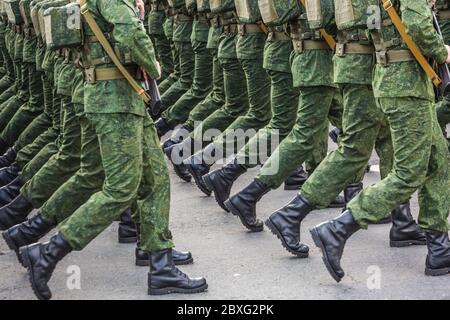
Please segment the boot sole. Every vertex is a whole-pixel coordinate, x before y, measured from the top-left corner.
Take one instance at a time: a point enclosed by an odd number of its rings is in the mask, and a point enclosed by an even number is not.
[[[202,177],[198,178],[195,174],[190,165],[186,165],[186,167],[189,172],[194,179],[194,181],[197,186],[205,195],[210,196],[212,192],[204,187],[202,183],[201,183],[199,179],[202,179]]]
[[[24,267],[27,268],[30,283],[33,291],[36,296],[39,300],[48,300],[47,298],[42,296],[37,288],[35,284],[34,276],[31,267],[31,263],[26,248],[20,251],[20,253]]]
[[[187,265],[192,264],[194,263],[194,259],[192,258],[189,259],[180,261],[175,261],[174,259],[174,263],[176,266],[181,265]],[[149,266],[149,261],[147,260],[136,260],[136,261],[135,265],[141,267],[145,267]]]
[[[151,295],[163,295],[175,293],[186,294],[191,294],[200,293],[206,291],[208,288],[208,284],[206,284],[198,288],[192,289],[184,289],[172,287],[160,289],[155,289],[149,288],[148,290],[148,294]]]
[[[202,177],[203,181],[208,189],[214,194],[214,197],[216,202],[221,208],[227,212],[229,212],[229,210],[218,198],[215,188],[209,176],[207,175],[206,175]]]
[[[10,250],[14,251],[17,256],[19,263],[23,266],[24,264],[20,254],[19,249],[12,240],[9,235],[7,231],[3,231],[5,232],[2,232],[2,236],[5,242],[9,248]]]
[[[299,190],[303,185],[304,184],[298,185],[286,185],[285,183],[284,188],[284,190],[287,191]]]
[[[446,275],[450,273],[450,266],[449,268],[435,269],[425,268],[425,275],[430,276],[442,276]]]
[[[125,244],[136,243],[137,241],[137,237],[126,237],[120,238],[119,236],[118,241],[121,244]]]
[[[391,240],[390,243],[390,247],[397,247],[397,248],[413,246],[418,245],[426,245],[426,239],[425,241],[413,240],[409,240],[395,241]]]
[[[281,241],[282,245],[285,249],[285,250],[299,258],[307,258],[309,257],[309,253],[301,253],[294,250],[290,248],[287,244],[279,231],[275,225],[271,222],[269,217],[265,222],[265,224],[271,232],[273,234]]]
[[[316,229],[314,228],[310,230],[310,233],[314,242],[317,247],[321,249],[322,253],[322,259],[328,271],[334,280],[339,283],[342,279],[341,277],[337,275],[328,260],[328,259],[325,248]]]
[[[262,225],[260,228],[256,228],[253,226],[249,225],[245,219],[245,218],[242,217],[239,211],[239,210],[236,209],[230,201],[231,200],[226,200],[224,203],[224,205],[228,208],[231,213],[239,218],[241,222],[246,228],[252,232],[259,232],[263,231],[264,227]]]

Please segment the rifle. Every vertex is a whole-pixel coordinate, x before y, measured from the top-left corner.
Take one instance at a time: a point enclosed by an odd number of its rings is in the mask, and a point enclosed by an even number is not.
[[[437,73],[441,79],[442,82],[439,87],[439,91],[442,96],[446,96],[450,94],[450,72],[447,64],[443,62],[443,64],[437,66]],[[434,26],[439,35],[443,38],[442,30],[441,29],[435,12],[433,11],[432,13]]]
[[[144,82],[144,89],[151,98],[149,103],[146,105],[148,105],[150,114],[152,118],[158,118],[161,112],[161,98],[158,86],[156,80],[150,78],[147,73],[143,70],[142,69],[142,73]]]

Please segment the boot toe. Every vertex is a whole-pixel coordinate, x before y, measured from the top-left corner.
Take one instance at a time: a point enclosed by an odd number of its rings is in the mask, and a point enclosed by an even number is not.
[[[192,252],[184,252],[173,249],[172,252],[173,262],[174,260],[175,265],[183,265],[193,263],[193,257],[191,253]]]

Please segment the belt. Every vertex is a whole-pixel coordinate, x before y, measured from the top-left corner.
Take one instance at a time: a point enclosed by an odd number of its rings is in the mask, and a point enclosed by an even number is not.
[[[97,68],[93,67],[91,68],[85,69],[85,75],[86,81],[90,84],[94,84],[98,81],[116,80],[125,79],[125,78],[118,68],[114,67],[108,68]],[[133,75],[137,75],[137,66],[130,66],[125,68]]]
[[[152,12],[164,11],[167,9],[164,7],[165,6],[158,3],[151,3],[150,6],[151,13]]]
[[[270,31],[268,34],[267,42],[268,41],[290,41],[292,40],[290,36],[285,32],[279,31]]]
[[[364,45],[357,43],[337,43],[336,46],[336,55],[339,56],[343,56],[347,54],[373,54],[375,50],[373,46],[371,45]]]
[[[209,20],[206,14],[202,13],[199,13],[194,16],[194,20],[201,22],[205,22],[208,23],[209,21]]]
[[[186,21],[192,21],[195,19],[191,16],[190,16],[180,13],[179,13],[175,15],[175,18],[176,20],[181,22]]]
[[[302,53],[306,51],[315,50],[330,50],[330,48],[326,42],[322,40],[293,40],[292,39],[295,52],[300,53]]]
[[[223,33],[226,34],[236,34],[238,29],[238,25],[236,24],[228,24],[223,27]]]
[[[450,10],[441,10],[443,11],[438,11],[438,20],[450,20]]]
[[[416,60],[410,50],[392,50],[390,51],[382,51],[376,52],[376,55],[377,63],[381,65],[386,66],[392,63],[397,63],[409,61],[414,61]]]
[[[255,24],[240,24],[236,27],[238,28],[238,33],[242,35],[248,33],[263,33],[259,25]]]

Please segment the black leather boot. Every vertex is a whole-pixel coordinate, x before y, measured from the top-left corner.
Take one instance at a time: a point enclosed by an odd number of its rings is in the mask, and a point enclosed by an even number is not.
[[[450,273],[450,242],[449,238],[448,233],[435,232],[427,231],[426,234],[428,253],[426,260],[425,274],[429,276],[440,276],[445,275]]]
[[[194,261],[193,257],[191,253],[192,252],[186,252],[178,251],[174,249],[172,249],[172,255],[173,261],[175,265],[185,265],[192,264]],[[136,247],[135,252],[136,262],[136,266],[149,266],[149,253],[143,250],[138,247]]]
[[[344,250],[345,244],[348,238],[361,228],[354,219],[351,212],[347,210],[340,216],[328,222],[323,223],[310,230],[315,245],[321,249],[323,257],[323,261],[327,269],[333,278],[339,283],[345,274],[341,266],[340,261]]]
[[[28,220],[20,224],[18,224],[1,233],[6,243],[11,250],[15,251],[18,257],[19,261],[23,264],[19,253],[19,249],[24,246],[32,244],[37,242],[51,230],[56,227],[56,223],[48,221],[42,218],[41,214],[38,213],[34,216]]]
[[[416,223],[412,216],[409,202],[399,205],[396,209],[392,211],[392,226],[390,232],[390,247],[404,247],[414,245],[426,245],[426,239],[425,232],[422,231]]]
[[[344,208],[346,205],[345,198],[340,195],[338,195],[328,206],[328,208]]]
[[[36,296],[41,300],[49,300],[52,296],[50,289],[47,284],[51,277],[57,263],[73,250],[61,234],[57,234],[51,238],[49,242],[43,244],[37,243],[21,248],[20,251],[21,257],[24,264],[28,271],[30,282]]]
[[[203,278],[191,278],[179,270],[174,264],[172,256],[172,250],[170,249],[155,252],[151,252],[149,261],[150,267],[150,271],[148,275],[148,295],[161,295],[173,293],[199,293],[205,291],[208,287],[206,280]]]
[[[282,245],[287,251],[300,258],[306,258],[309,254],[309,247],[301,243],[300,242],[300,231],[301,223],[306,216],[314,209],[301,195],[297,195],[289,204],[271,214],[271,216],[265,222],[266,225],[271,231],[275,235],[281,240]]]
[[[190,157],[183,161],[188,171],[194,179],[196,185],[205,195],[210,196],[212,191],[208,189],[205,183],[202,178],[205,174],[209,173],[211,167],[213,163],[214,151],[214,145],[210,144],[202,150]]]
[[[10,166],[15,160],[16,159],[17,153],[14,148],[15,147],[12,147],[7,150],[4,155],[0,157],[0,168],[4,168]]]
[[[329,132],[329,136],[333,142],[337,144],[338,142],[339,135],[340,133],[340,129],[336,127],[335,127]]]
[[[240,175],[244,174],[248,170],[243,166],[239,164],[238,165],[238,161],[235,157],[233,160],[221,168],[203,176],[204,183],[208,189],[213,192],[216,200],[220,207],[226,211],[228,211],[223,202],[228,199],[234,182]]]
[[[234,195],[224,202],[224,204],[228,209],[231,213],[239,217],[243,225],[248,229],[253,232],[259,232],[263,230],[263,225],[262,221],[257,218],[256,213],[256,206],[257,202],[261,199],[263,195],[270,191],[270,188],[261,182],[255,179],[253,182],[241,191]]]
[[[363,183],[361,182],[359,183],[354,183],[347,185],[347,186],[344,190],[344,199],[346,203],[349,203],[352,199],[356,197],[356,195],[360,193],[363,189]]]
[[[0,209],[0,230],[5,230],[17,224],[24,222],[33,209],[32,204],[26,199],[20,195],[11,202],[11,203],[5,206]]]
[[[163,136],[172,129],[166,121],[165,119],[161,118],[159,118],[155,123],[155,127],[157,131],[158,137],[160,138]]]
[[[192,153],[194,143],[194,139],[188,138],[181,143],[172,145],[164,149],[165,154],[170,161],[173,167],[174,171],[179,178],[186,182],[190,182],[192,178],[183,161],[184,157],[185,149],[190,149]]]
[[[301,166],[297,168],[295,172],[293,173],[285,180],[284,185],[284,190],[299,190],[301,186],[305,183],[308,178],[308,174],[304,169],[302,165]]]
[[[131,215],[131,211],[132,210],[128,209],[121,214],[120,219],[118,231],[118,242],[121,243],[136,243],[137,241],[137,234],[136,225],[133,221]]]
[[[20,193],[20,189],[21,189],[23,185],[19,178],[16,178],[11,182],[7,185],[1,188],[0,189],[0,206],[4,206],[8,204],[14,200]]]
[[[174,131],[170,138],[163,142],[162,146],[163,150],[164,150],[176,144],[180,143],[184,140],[188,138],[188,134],[192,131],[185,126],[181,126],[181,127]]]
[[[15,161],[13,164],[8,167],[4,168],[0,170],[0,187],[5,186],[11,182],[18,177],[20,170],[20,169]]]

